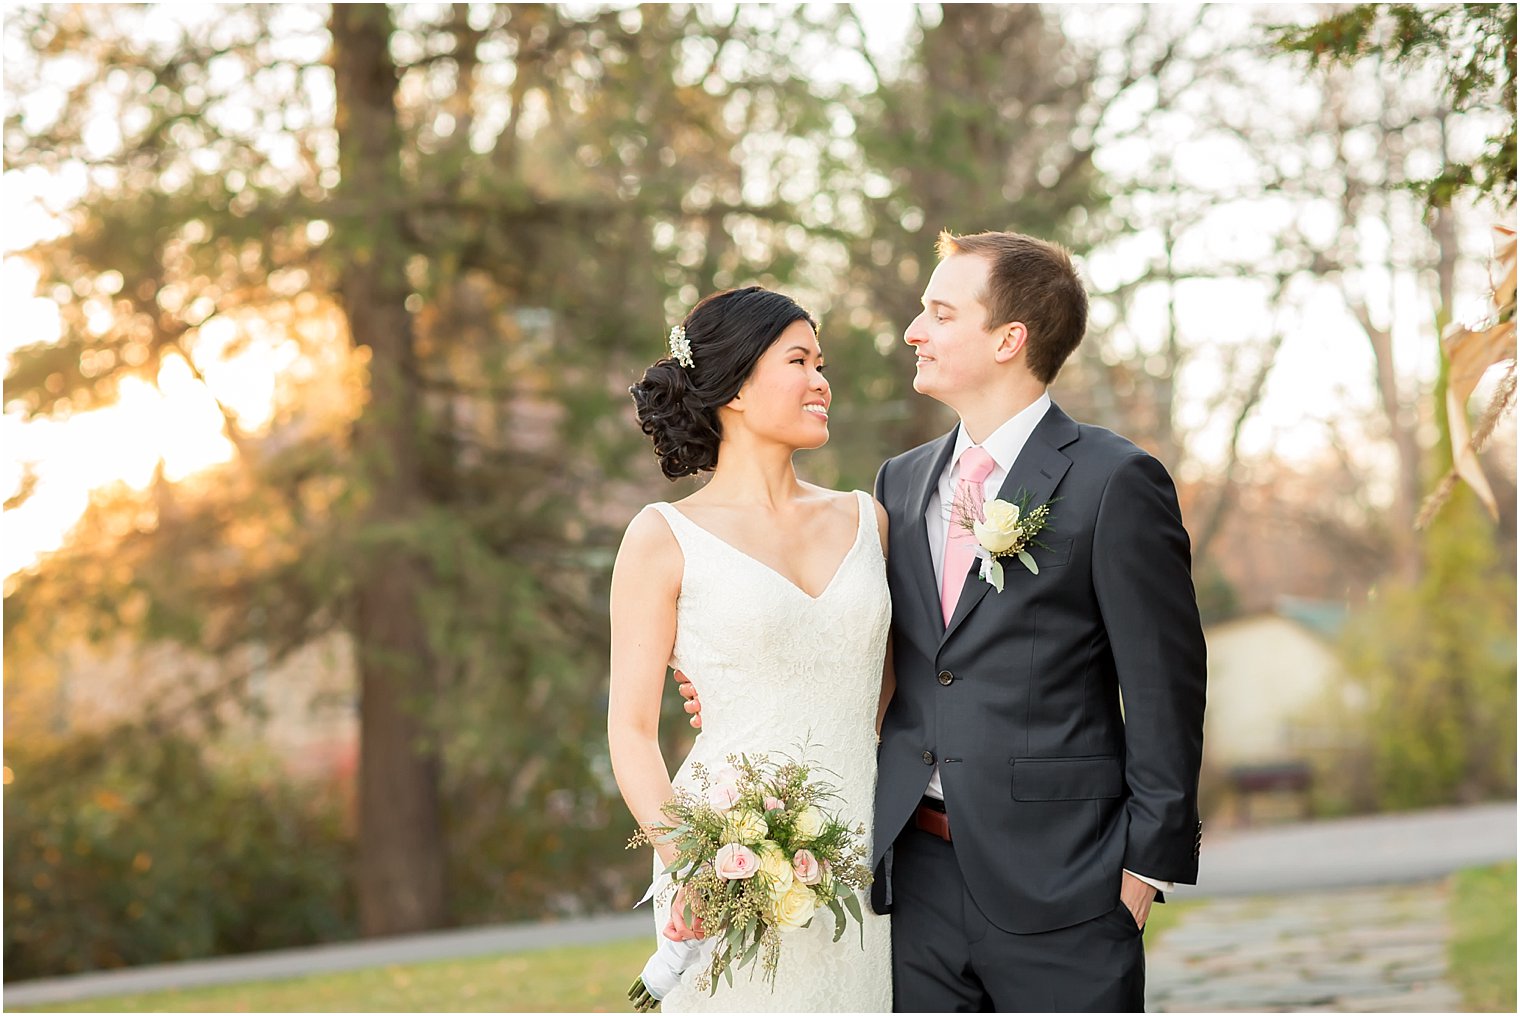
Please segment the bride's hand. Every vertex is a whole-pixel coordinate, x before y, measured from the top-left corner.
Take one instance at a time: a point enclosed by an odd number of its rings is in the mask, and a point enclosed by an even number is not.
[[[689,722],[692,727],[700,729],[702,724],[701,717],[701,703],[696,689],[690,682],[689,678],[677,669],[674,673],[674,678],[677,683],[680,694],[687,700],[682,708],[691,716]]]
[[[682,886],[677,892],[672,902],[669,920],[663,931],[665,937],[674,941],[684,941],[704,938],[701,918],[694,916],[693,925],[688,926],[683,918],[686,893],[686,887]]]

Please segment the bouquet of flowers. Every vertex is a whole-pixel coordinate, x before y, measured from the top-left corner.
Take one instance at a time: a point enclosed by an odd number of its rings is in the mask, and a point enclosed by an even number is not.
[[[783,933],[810,925],[817,911],[827,908],[835,918],[833,941],[838,942],[846,929],[846,912],[864,929],[859,892],[872,882],[865,860],[864,826],[850,828],[822,806],[837,795],[830,784],[814,779],[805,762],[731,755],[726,766],[711,775],[700,763],[692,767],[702,794],[681,790],[663,809],[677,824],[643,829],[629,841],[630,848],[656,843],[675,843],[679,853],[650,890],[652,896],[664,877],[685,890],[683,918],[689,926],[699,919],[712,946],[710,962],[697,985],[715,994],[720,977],[732,984],[734,970],[758,963],[773,988]],[[637,1012],[652,1010],[700,951],[689,943],[664,943],[628,992]]]

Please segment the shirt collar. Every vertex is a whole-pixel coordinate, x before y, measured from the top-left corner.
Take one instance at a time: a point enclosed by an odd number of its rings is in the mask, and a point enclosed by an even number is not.
[[[1047,391],[1023,410],[1003,423],[980,446],[992,456],[999,471],[1005,474],[1010,471],[1015,460],[1030,436],[1051,405],[1051,400]],[[974,444],[961,423],[957,428],[957,437],[951,461],[953,469],[959,462],[962,453]]]

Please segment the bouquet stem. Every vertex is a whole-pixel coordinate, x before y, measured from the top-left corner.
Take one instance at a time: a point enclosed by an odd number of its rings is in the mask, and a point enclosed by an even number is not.
[[[660,1010],[660,1002],[651,995],[641,975],[633,982],[628,991],[628,997],[633,1006],[635,1012],[646,1013]]]

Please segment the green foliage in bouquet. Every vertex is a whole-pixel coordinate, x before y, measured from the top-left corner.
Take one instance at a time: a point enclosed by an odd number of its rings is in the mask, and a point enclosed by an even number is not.
[[[630,840],[629,847],[658,843],[675,843],[679,853],[664,871],[686,889],[683,918],[689,925],[701,920],[706,935],[717,940],[710,963],[698,986],[715,993],[720,977],[732,985],[734,967],[749,967],[757,961],[773,988],[783,935],[787,930],[808,927],[821,908],[834,915],[834,942],[839,941],[847,927],[846,913],[860,926],[862,948],[864,931],[859,895],[873,879],[865,861],[864,825],[849,826],[824,806],[838,795],[832,784],[811,778],[817,767],[787,757],[777,763],[768,756],[729,755],[727,766],[712,775],[699,763],[692,767],[703,794],[680,790],[664,810],[675,824],[642,830]],[[636,981],[630,998],[642,988]]]

